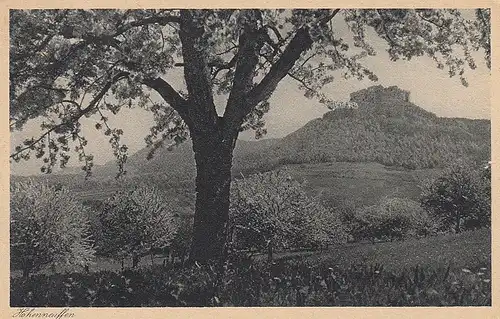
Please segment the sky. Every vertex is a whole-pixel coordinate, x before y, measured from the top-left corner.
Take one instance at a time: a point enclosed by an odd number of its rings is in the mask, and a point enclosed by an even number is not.
[[[367,79],[360,81],[356,79],[345,80],[339,76],[336,80],[322,90],[327,96],[338,101],[348,101],[350,93],[375,85],[394,86],[410,91],[410,101],[419,106],[442,117],[453,117],[490,119],[490,100],[491,78],[490,71],[484,62],[482,51],[475,54],[478,68],[465,74],[470,85],[465,88],[457,77],[450,78],[445,70],[438,69],[432,59],[425,57],[414,58],[410,61],[390,61],[383,42],[376,39],[372,43],[378,52],[376,56],[363,59],[363,64],[375,73],[379,79],[376,83]],[[268,133],[265,138],[277,138],[282,137],[298,129],[311,120],[320,117],[330,110],[316,101],[305,98],[292,78],[284,78],[270,99],[271,109],[264,117]],[[153,123],[153,115],[142,109],[125,109],[117,115],[109,119],[110,126],[122,128],[124,132],[123,142],[127,144],[131,154],[146,146],[144,139]],[[94,128],[96,118],[82,119],[84,134],[89,141],[86,152],[94,155],[94,164],[98,166],[114,159],[111,148],[105,136]],[[40,173],[41,160],[32,159],[18,163],[11,162],[11,174],[28,175]],[[36,136],[39,131],[37,121],[27,124],[23,131],[11,133],[11,150],[26,137]],[[182,88],[182,71],[175,70],[163,77],[176,88]],[[241,139],[252,140],[254,134],[252,130],[239,135]],[[223,99],[216,99],[218,113],[224,109]],[[69,166],[81,165],[75,155],[70,161]]]

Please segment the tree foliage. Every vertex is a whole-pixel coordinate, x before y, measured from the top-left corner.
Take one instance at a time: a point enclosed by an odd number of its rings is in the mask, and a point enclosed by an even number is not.
[[[66,188],[56,189],[45,183],[36,183],[30,180],[26,182],[12,183],[10,190],[10,234],[11,266],[15,269],[21,269],[26,277],[33,272],[37,272],[47,265],[66,264],[85,266],[94,259],[94,249],[90,240],[86,208],[77,201]]]
[[[72,153],[71,142],[85,165],[83,169],[90,173],[93,157],[85,152],[86,139],[81,133],[80,119],[85,116],[96,119],[96,128],[108,136],[121,168],[127,157],[127,148],[120,140],[123,130],[108,126],[107,118],[124,107],[139,106],[154,112],[156,123],[146,141],[153,151],[167,140],[175,144],[187,139],[187,128],[193,130],[195,117],[203,115],[209,118],[217,115],[212,101],[209,110],[187,105],[213,93],[230,96],[224,117],[238,129],[255,129],[258,136],[265,134],[263,115],[270,109],[267,100],[279,81],[286,76],[294,78],[307,97],[315,97],[332,108],[339,104],[319,90],[334,80],[333,74],[338,71],[345,77],[377,79],[376,75],[363,65],[363,57],[376,54],[367,33],[370,29],[387,42],[391,60],[406,59],[426,55],[432,57],[439,68],[446,69],[450,76],[458,76],[466,85],[465,70],[477,67],[471,53],[482,49],[489,67],[490,63],[490,10],[476,9],[474,20],[464,16],[460,10],[452,9],[437,10],[431,9],[405,10],[401,9],[281,10],[162,10],[10,10],[10,126],[12,130],[22,128],[28,120],[43,117],[42,136],[25,139],[12,155],[13,160],[28,159],[34,155],[44,161],[43,171],[50,172],[58,162],[64,167]],[[184,67],[188,90],[177,92],[163,79],[175,67]],[[342,16],[349,29],[351,38],[344,39],[336,33],[336,16]],[[200,78],[206,78],[206,92],[196,92],[204,88],[190,79],[198,71]],[[230,103],[240,95],[244,95],[249,104],[238,108]],[[182,38],[182,32],[190,32],[192,42]],[[190,61],[187,55],[190,51],[199,59]],[[152,99],[154,90],[164,100]]]
[[[159,249],[169,245],[174,237],[176,231],[177,225],[176,215],[173,209],[163,200],[162,193],[153,187],[145,186],[139,186],[134,189],[126,191],[120,191],[106,201],[103,206],[100,216],[100,220],[102,227],[102,236],[99,249],[102,254],[118,257],[132,256],[137,264],[139,258],[145,254],[151,253],[153,249]]]
[[[489,166],[485,169],[481,169],[462,161],[457,161],[446,168],[446,170],[436,179],[423,182],[422,186],[421,205],[440,220],[442,227],[448,230],[453,230],[457,233],[463,230],[472,229],[490,226],[491,218],[491,186]]]
[[[312,247],[346,241],[346,236],[339,219],[336,215],[321,204],[316,198],[312,198],[307,195],[302,184],[292,179],[286,171],[271,171],[271,172],[255,174],[248,178],[238,179],[233,183],[231,199],[230,217],[234,243],[243,248],[265,251],[267,249],[282,249]]]

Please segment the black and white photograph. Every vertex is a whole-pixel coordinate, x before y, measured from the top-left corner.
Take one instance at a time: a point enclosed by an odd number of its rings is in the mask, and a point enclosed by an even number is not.
[[[13,317],[44,317],[70,318],[71,308],[276,307],[492,307],[492,165],[492,81],[491,8],[270,8],[169,8],[166,2],[162,8],[106,9],[48,8],[8,10],[8,75],[10,148],[5,150],[10,162],[9,240],[9,303]],[[61,309],[47,313],[47,307]]]

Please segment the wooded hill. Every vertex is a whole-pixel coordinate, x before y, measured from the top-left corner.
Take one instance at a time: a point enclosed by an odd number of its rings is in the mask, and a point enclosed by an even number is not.
[[[336,109],[325,114],[322,118],[314,119],[298,130],[281,139],[267,139],[256,141],[246,141],[238,140],[233,161],[233,176],[248,175],[258,171],[266,171],[290,164],[310,164],[332,162],[377,163],[396,169],[411,170],[438,169],[458,158],[481,162],[490,160],[490,121],[458,118],[440,118],[410,102],[410,93],[395,87],[385,88],[378,85],[351,94],[351,101],[357,103],[357,108]],[[171,150],[161,148],[151,160],[146,160],[149,149],[145,148],[130,156],[126,165],[127,173],[126,181],[118,184],[125,185],[147,180],[167,188],[180,188],[187,189],[194,184],[195,166],[191,142],[188,141]],[[113,190],[117,186],[114,178],[117,171],[116,164],[112,161],[104,165],[95,167],[91,180],[84,182],[82,171],[81,183],[69,174],[49,177],[61,182],[67,181],[74,187],[90,191],[92,198],[96,185],[107,184],[107,190]],[[300,167],[293,165],[300,177],[308,174],[300,174]],[[69,169],[66,173],[75,173],[75,169]],[[358,171],[363,166],[356,165]]]
[[[408,101],[409,93],[393,87],[374,86],[351,94],[351,101],[358,103],[358,109],[339,109],[328,112],[321,118],[310,121],[305,126],[285,137],[274,145],[266,152],[268,159],[261,161],[252,154],[236,159],[235,168],[244,167],[244,163],[259,165],[262,161],[264,166],[273,161],[280,164],[291,163],[350,162],[375,162],[389,166],[397,166],[410,169],[442,167],[458,157],[475,161],[488,161],[490,157],[490,121],[455,118],[440,118]]]

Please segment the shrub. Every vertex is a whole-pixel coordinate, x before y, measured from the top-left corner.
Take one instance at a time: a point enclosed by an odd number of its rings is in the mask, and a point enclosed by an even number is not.
[[[463,162],[457,162],[446,168],[442,174],[434,180],[426,181],[422,184],[422,192],[420,201],[422,206],[440,220],[442,227],[447,230],[453,229],[457,234],[463,230],[472,229],[490,226],[491,210],[490,176],[487,170],[483,172],[472,166]]]
[[[189,253],[190,248],[192,239],[193,229],[193,219],[190,215],[189,217],[184,217],[179,219],[178,226],[177,230],[171,242],[170,249],[172,258],[177,257],[181,258],[181,263],[185,263],[184,262]]]
[[[66,264],[85,266],[94,259],[94,250],[88,234],[89,227],[86,210],[71,194],[67,189],[60,187],[57,190],[45,183],[37,183],[30,180],[26,182],[12,183],[10,189],[11,193],[10,202],[10,235],[11,265],[12,269],[21,269],[25,278],[33,272],[37,272],[47,265]]]
[[[376,239],[390,239],[388,240],[401,239],[411,236],[426,236],[434,233],[436,224],[428,214],[422,209],[418,203],[408,199],[390,198],[386,198],[378,205],[366,207],[357,212],[353,222],[353,236],[357,239],[369,239],[373,241]]]
[[[140,257],[148,253],[152,253],[154,249],[158,249],[170,245],[175,233],[177,226],[176,214],[173,209],[164,202],[162,194],[156,188],[147,186],[139,186],[134,189],[126,191],[120,191],[106,201],[100,214],[100,219],[102,226],[102,238],[100,250],[103,255],[118,257],[132,256],[133,260],[133,268],[138,264]]]
[[[267,250],[271,260],[273,248],[299,248],[345,241],[346,235],[338,218],[321,204],[317,199],[307,196],[302,184],[294,180],[284,171],[271,171],[271,172],[256,174],[250,177],[237,180],[232,183],[230,213],[231,223],[234,230],[234,240],[238,246],[245,248],[254,248],[260,251]]]

